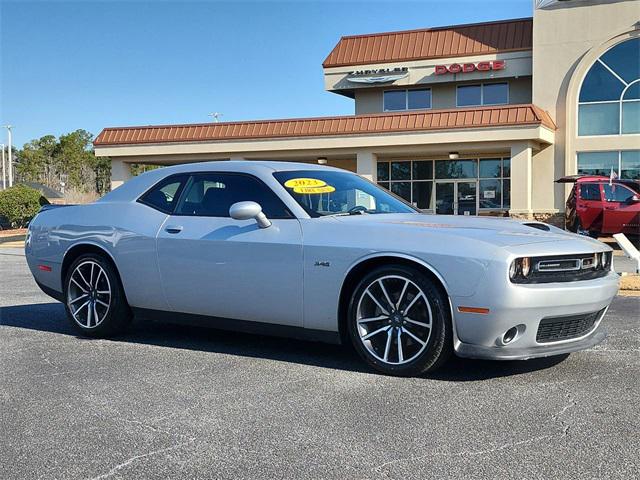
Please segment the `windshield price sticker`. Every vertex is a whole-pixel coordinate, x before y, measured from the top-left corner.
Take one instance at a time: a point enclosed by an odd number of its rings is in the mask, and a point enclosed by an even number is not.
[[[294,178],[288,180],[284,183],[285,187],[289,188],[304,187],[323,187],[327,185],[324,181],[318,179],[306,178]]]
[[[326,185],[322,186],[312,187],[302,186],[294,187],[293,189],[294,193],[303,194],[315,194],[330,193],[335,191],[335,188],[333,186]]]

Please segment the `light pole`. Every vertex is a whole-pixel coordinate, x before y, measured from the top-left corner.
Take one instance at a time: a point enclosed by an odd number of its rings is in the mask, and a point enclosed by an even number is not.
[[[5,162],[5,144],[0,144],[2,149],[2,189],[5,190],[6,188],[6,178],[5,167],[6,169]]]
[[[12,187],[13,185],[12,154],[12,125],[5,125],[4,128],[7,128],[8,144],[8,167],[9,187]]]

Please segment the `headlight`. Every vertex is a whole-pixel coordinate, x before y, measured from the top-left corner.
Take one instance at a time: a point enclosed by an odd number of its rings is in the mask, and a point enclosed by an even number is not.
[[[610,270],[611,266],[612,256],[612,252],[605,252],[601,253],[601,265],[604,270]]]
[[[513,260],[511,264],[509,270],[509,276],[512,280],[516,277],[517,271],[517,260]]]
[[[528,257],[524,257],[515,259],[511,264],[509,270],[509,275],[511,280],[512,280],[518,277],[528,277],[531,272],[531,259]]]

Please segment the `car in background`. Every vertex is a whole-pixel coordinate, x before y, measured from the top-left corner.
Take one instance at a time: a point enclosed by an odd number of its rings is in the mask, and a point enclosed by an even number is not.
[[[565,214],[565,228],[572,232],[595,237],[620,233],[636,237],[640,235],[640,181],[621,179],[611,179],[605,176],[596,176],[576,175],[560,178],[556,183],[574,183],[573,187],[566,203]]]
[[[0,215],[0,231],[3,230],[7,230],[12,228],[11,224],[5,216]]]
[[[121,332],[133,316],[303,338],[351,343],[370,366],[386,374],[415,375],[438,368],[452,353],[465,357],[510,360],[564,354],[593,347],[606,337],[600,324],[618,289],[618,275],[611,269],[612,249],[604,244],[542,223],[507,219],[426,215],[384,189],[354,173],[330,167],[289,162],[225,161],[181,165],[154,170],[133,178],[93,204],[47,207],[31,221],[25,245],[27,262],[37,282],[45,292],[64,303],[70,323],[83,336],[105,337]]]

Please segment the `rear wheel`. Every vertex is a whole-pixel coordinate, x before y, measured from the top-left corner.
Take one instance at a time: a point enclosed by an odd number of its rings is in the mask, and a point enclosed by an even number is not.
[[[361,280],[352,295],[348,313],[348,324],[350,337],[357,351],[368,364],[382,373],[403,376],[411,376],[435,370],[447,360],[452,350],[452,331],[447,305],[447,300],[432,280],[416,269],[405,266],[385,266],[376,269]]]
[[[125,298],[124,293],[115,269],[110,262],[100,255],[91,253],[82,255],[75,260],[68,270],[65,280],[65,305],[68,318],[74,329],[83,335],[95,337],[104,337],[123,332],[132,317]]]

